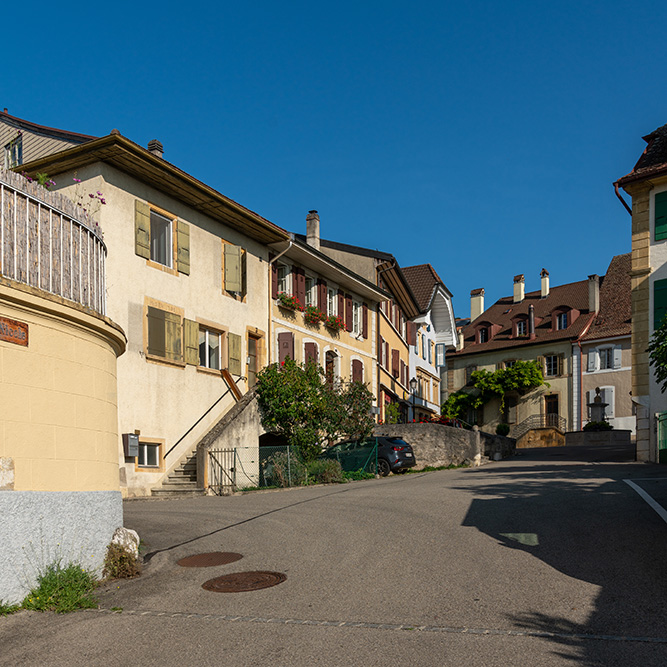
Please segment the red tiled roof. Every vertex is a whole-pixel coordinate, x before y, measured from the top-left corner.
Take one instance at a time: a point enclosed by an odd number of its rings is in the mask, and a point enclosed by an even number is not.
[[[623,186],[627,183],[634,181],[643,179],[662,171],[667,170],[667,125],[662,126],[643,138],[647,145],[644,151],[630,173],[619,179],[618,183]]]
[[[408,267],[404,267],[402,271],[417,301],[420,311],[424,312],[428,309],[434,289],[437,284],[441,284],[447,289],[435,270],[430,263]]]

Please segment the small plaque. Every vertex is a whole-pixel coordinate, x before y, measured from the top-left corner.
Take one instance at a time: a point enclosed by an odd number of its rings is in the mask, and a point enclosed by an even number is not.
[[[8,318],[0,317],[0,341],[3,341],[23,346],[28,347],[28,324],[16,321]]]

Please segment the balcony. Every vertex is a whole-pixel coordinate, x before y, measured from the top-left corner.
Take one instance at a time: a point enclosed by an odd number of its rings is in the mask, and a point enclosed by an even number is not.
[[[35,182],[30,183],[23,176],[0,168],[0,276],[76,303],[101,315],[105,315],[106,308],[105,287],[105,268],[106,248],[98,226],[69,199],[55,192],[50,192]]]

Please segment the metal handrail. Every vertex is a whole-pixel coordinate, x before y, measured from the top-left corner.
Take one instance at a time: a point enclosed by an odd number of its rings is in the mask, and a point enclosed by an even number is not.
[[[543,428],[556,428],[562,432],[566,431],[567,420],[559,415],[555,414],[535,414],[530,416],[520,423],[511,427],[509,436],[515,439],[519,438],[532,429]]]

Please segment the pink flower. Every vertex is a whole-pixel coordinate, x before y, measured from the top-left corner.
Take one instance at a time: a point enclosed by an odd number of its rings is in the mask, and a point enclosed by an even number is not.
[[[75,177],[74,176],[73,181],[77,183],[81,183],[82,182],[81,179],[79,179]]]

